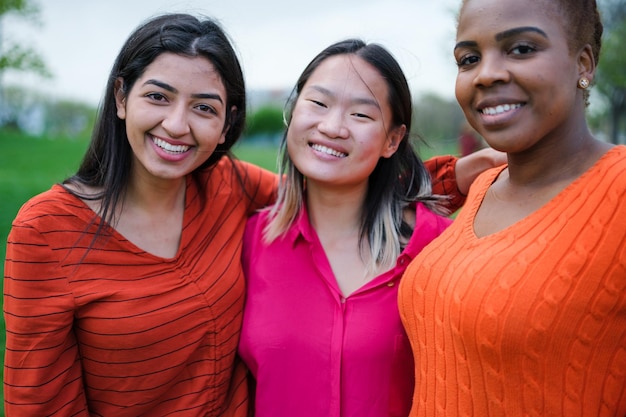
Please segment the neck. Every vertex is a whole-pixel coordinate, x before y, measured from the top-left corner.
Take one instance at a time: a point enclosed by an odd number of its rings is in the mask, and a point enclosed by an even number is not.
[[[143,178],[136,174],[129,183],[124,199],[124,205],[131,205],[151,213],[162,212],[171,212],[177,209],[184,207],[184,200],[186,185],[186,178],[184,177],[172,180],[162,181],[155,181],[153,177]]]
[[[360,189],[356,190],[336,189],[331,190],[322,188],[315,186],[307,186],[307,207],[311,223],[319,235],[323,234],[334,235],[344,235],[348,233],[357,233],[360,229],[366,189]]]
[[[521,153],[508,155],[508,174],[511,184],[521,186],[536,186],[549,185],[553,183],[578,177],[592,165],[607,148],[601,143],[592,137],[585,124],[584,128],[562,134],[556,139],[545,138],[530,150]]]

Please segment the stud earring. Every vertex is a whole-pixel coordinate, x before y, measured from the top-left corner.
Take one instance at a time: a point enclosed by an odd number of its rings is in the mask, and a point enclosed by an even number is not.
[[[584,77],[583,77],[579,79],[578,84],[579,88],[584,89],[588,88],[590,83],[588,79]]]

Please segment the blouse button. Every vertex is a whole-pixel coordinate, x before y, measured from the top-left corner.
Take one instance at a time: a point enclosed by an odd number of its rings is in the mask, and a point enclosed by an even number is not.
[[[389,287],[393,287],[395,284],[395,282],[391,281],[392,282],[388,282],[387,285]]]

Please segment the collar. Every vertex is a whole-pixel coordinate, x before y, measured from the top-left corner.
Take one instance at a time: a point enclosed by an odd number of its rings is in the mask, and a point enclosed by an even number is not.
[[[286,235],[286,239],[290,242],[292,246],[296,245],[299,239],[302,239],[307,242],[311,242],[316,239],[316,233],[315,231],[310,223],[306,202],[303,203],[294,222],[287,232]]]

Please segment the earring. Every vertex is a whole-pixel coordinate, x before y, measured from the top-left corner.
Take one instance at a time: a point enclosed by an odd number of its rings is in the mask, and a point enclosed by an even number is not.
[[[584,89],[588,88],[590,84],[589,80],[587,78],[583,77],[579,79],[578,84],[579,88]]]

